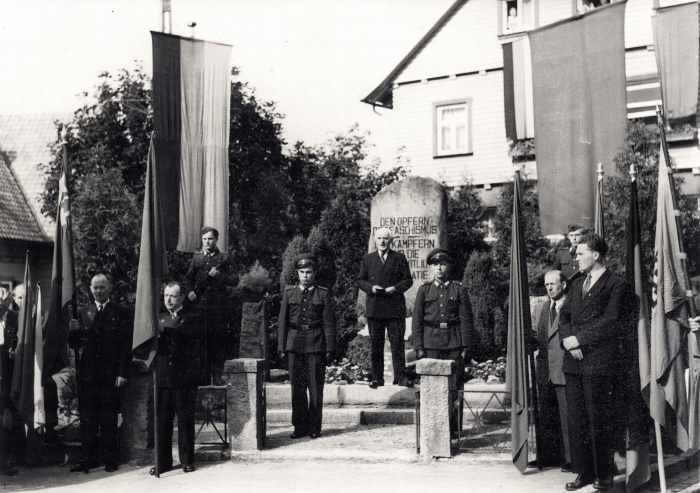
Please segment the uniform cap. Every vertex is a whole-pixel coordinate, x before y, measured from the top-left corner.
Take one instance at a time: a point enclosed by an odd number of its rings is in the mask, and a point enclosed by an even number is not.
[[[441,261],[445,261],[451,263],[452,259],[449,251],[445,249],[436,248],[429,253],[427,257],[427,262],[429,265],[432,264],[437,263]]]
[[[296,256],[294,260],[295,265],[296,269],[300,269],[308,267],[316,267],[317,263],[316,258],[312,254],[308,253],[304,253]]]

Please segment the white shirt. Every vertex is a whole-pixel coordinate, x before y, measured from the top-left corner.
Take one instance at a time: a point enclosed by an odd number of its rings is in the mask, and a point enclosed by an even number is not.
[[[597,281],[603,274],[607,270],[606,267],[604,267],[600,269],[587,275],[590,275],[591,280],[589,288],[589,292],[590,291]]]
[[[99,312],[101,307],[102,310],[110,301],[109,299],[103,303],[98,303],[100,302],[95,301],[95,304]]]
[[[173,311],[169,311],[172,319],[174,319],[176,318],[179,311],[182,310],[183,306],[180,306],[177,310]]]
[[[563,295],[562,297],[554,302],[557,315],[560,311],[561,307],[562,307],[564,302],[566,299],[566,295]]]

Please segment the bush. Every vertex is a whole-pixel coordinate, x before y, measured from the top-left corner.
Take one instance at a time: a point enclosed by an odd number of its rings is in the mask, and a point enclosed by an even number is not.
[[[360,366],[351,362],[347,358],[343,358],[339,364],[333,365],[328,365],[326,368],[326,374],[325,383],[334,383],[347,382],[347,384],[352,384],[359,381],[371,381],[371,372],[364,369]]]
[[[361,366],[363,370],[371,371],[371,348],[370,337],[358,335],[348,344],[347,357],[351,363]]]
[[[506,357],[499,357],[496,361],[490,360],[480,363],[475,362],[466,366],[465,369],[466,377],[466,381],[477,378],[487,381],[489,376],[494,376],[498,378],[500,382],[505,382],[506,374]]]
[[[237,287],[243,291],[250,291],[255,293],[264,294],[271,290],[274,285],[274,283],[270,277],[269,272],[256,260],[254,264],[248,272],[242,276]]]

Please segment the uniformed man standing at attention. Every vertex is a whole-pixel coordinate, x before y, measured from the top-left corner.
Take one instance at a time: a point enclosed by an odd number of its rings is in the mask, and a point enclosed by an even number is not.
[[[295,429],[290,438],[295,439],[308,435],[313,439],[320,437],[322,424],[323,389],[325,380],[326,363],[332,360],[336,336],[333,305],[331,294],[328,289],[314,284],[317,265],[315,257],[310,254],[302,254],[294,258],[300,284],[293,286],[288,286],[283,293],[279,318],[278,347],[281,359],[288,355],[288,365],[292,390],[292,423]]]
[[[453,403],[450,421],[450,428],[453,438],[457,438],[459,414],[456,409],[459,402],[457,391],[463,389],[465,360],[470,362],[473,325],[473,316],[470,300],[465,286],[460,282],[450,280],[451,256],[447,250],[438,248],[431,251],[426,258],[434,279],[423,283],[417,291],[412,320],[412,330],[417,359],[428,358],[455,361],[457,367],[454,380],[449,383]]]
[[[570,282],[580,274],[578,262],[576,259],[576,249],[586,229],[576,224],[570,224],[568,230],[567,237],[571,246],[564,246],[557,249],[556,257],[552,266],[552,270],[559,270]]]

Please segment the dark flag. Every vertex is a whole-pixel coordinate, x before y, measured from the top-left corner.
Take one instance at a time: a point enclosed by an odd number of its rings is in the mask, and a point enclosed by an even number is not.
[[[596,163],[611,163],[625,137],[627,124],[627,105],[624,35],[625,2],[621,1],[597,8],[586,13],[529,32],[532,61],[535,137],[541,229],[544,235],[559,234],[567,229],[567,224],[580,224],[586,228],[592,228],[595,208]]]
[[[67,338],[72,306],[75,298],[75,280],[71,225],[71,212],[67,182],[67,163],[64,158],[64,168],[58,183],[59,187],[58,203],[56,219],[50,304],[45,327],[44,358],[44,382],[69,365]]]
[[[33,286],[29,263],[29,252],[27,254],[23,284],[25,292],[19,316],[18,339],[15,357],[15,362],[11,393],[12,400],[27,425],[39,431],[45,423],[43,396],[43,388],[41,384],[41,372],[43,364],[42,349],[41,315],[40,296],[37,289]]]
[[[156,343],[159,325],[158,314],[160,303],[160,291],[163,274],[167,272],[167,259],[158,185],[156,177],[156,168],[153,136],[149,148],[146,178],[138,272],[134,328],[133,341],[134,359],[142,361],[147,369],[153,360],[157,349]]]
[[[511,417],[512,443],[512,459],[515,466],[522,472],[526,469],[528,461],[528,411],[529,407],[528,390],[528,364],[526,339],[532,332],[524,235],[524,222],[521,210],[521,194],[519,173],[516,171],[515,177],[512,222],[512,231],[508,328],[506,377],[506,391],[511,393],[512,398]]]
[[[624,405],[621,409],[621,413],[624,417],[623,427],[627,430],[626,463],[626,484],[628,493],[651,479],[649,456],[649,411],[642,394],[644,388],[648,393],[649,349],[648,344],[650,327],[649,308],[646,296],[643,290],[643,281],[646,277],[642,259],[641,223],[639,214],[636,172],[631,171],[630,196],[630,207],[627,234],[626,278],[634,287],[638,310],[635,329],[628,332],[624,342],[625,346],[623,352],[624,362],[622,374],[624,381]],[[640,380],[644,375],[644,381]]]
[[[676,209],[671,180],[671,172],[663,135],[659,159],[659,167],[654,269],[653,277],[651,327],[650,334],[650,368],[648,377],[644,376],[642,381],[649,380],[649,404],[651,416],[657,423],[665,428],[679,449],[686,451],[689,447],[689,412],[684,375],[683,342],[688,333],[687,289],[682,259],[685,255],[682,250],[678,227],[676,223]]]
[[[214,43],[152,31],[153,59],[153,83],[154,143],[162,210],[167,247],[189,252],[201,247],[200,228],[205,225],[215,227],[220,233],[218,246],[223,252],[228,250],[229,172],[230,94],[231,46]]]

